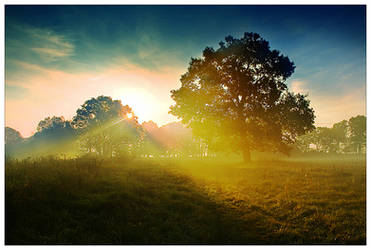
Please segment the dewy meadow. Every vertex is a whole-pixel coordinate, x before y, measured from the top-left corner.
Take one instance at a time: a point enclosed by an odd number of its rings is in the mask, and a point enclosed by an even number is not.
[[[89,245],[111,244],[126,245],[177,245],[181,244],[214,245],[278,245],[287,244],[366,245],[366,119],[365,113],[366,59],[366,6],[289,6],[250,5],[196,6],[166,5],[69,6],[5,5],[5,245],[52,245],[56,244]]]

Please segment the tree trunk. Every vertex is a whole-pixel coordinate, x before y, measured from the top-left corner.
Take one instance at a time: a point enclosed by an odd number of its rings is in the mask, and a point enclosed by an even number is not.
[[[251,154],[250,149],[246,148],[244,148],[243,151],[243,159],[245,163],[247,163],[251,162]]]

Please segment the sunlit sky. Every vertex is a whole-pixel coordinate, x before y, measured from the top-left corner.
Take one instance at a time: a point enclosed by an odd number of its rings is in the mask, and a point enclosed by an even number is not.
[[[308,94],[316,116],[316,126],[330,126],[334,123],[365,112],[366,17],[365,6],[124,6],[5,6],[5,125],[20,131],[24,137],[30,136],[36,129],[38,122],[48,116],[63,116],[70,120],[79,106],[92,97],[107,95],[132,107],[140,122],[152,120],[161,125],[177,120],[167,112],[173,103],[169,91],[180,87],[179,78],[187,69],[191,57],[198,57],[206,46],[217,48],[218,43],[226,36],[242,37],[244,32],[256,32],[269,41],[272,48],[277,49],[294,61],[296,70],[287,83],[291,91]]]

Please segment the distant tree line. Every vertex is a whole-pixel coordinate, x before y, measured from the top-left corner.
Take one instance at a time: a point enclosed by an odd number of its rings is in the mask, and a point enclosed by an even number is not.
[[[358,116],[336,123],[331,127],[318,127],[314,130],[302,136],[298,137],[296,144],[298,149],[304,152],[314,152],[312,151],[327,153],[366,153],[366,117],[359,115]]]
[[[116,157],[140,157],[144,158],[161,157],[198,157],[215,156],[217,151],[213,151],[207,140],[194,135],[191,128],[187,128],[179,122],[170,123],[160,127],[152,121],[140,123],[130,107],[122,104],[120,100],[114,100],[107,96],[101,96],[87,100],[79,107],[71,120],[66,120],[62,117],[55,116],[45,118],[38,123],[35,134],[28,138],[23,138],[19,132],[9,127],[5,128],[5,152],[7,156],[24,157],[54,154],[73,156],[79,156],[87,154],[111,158]],[[295,147],[302,152],[343,153],[366,153],[366,117],[361,115],[336,123],[331,127],[319,127],[297,138]]]
[[[206,152],[204,143],[197,139],[193,138],[191,130],[186,128],[180,123],[171,123],[159,128],[153,121],[145,122],[140,125],[132,109],[127,105],[122,105],[121,101],[115,100],[107,96],[99,96],[96,98],[92,98],[86,101],[78,108],[74,117],[70,120],[66,120],[61,116],[47,117],[39,122],[35,132],[30,138],[23,138],[19,132],[9,127],[5,127],[5,150],[7,156],[20,157],[38,156],[50,154],[77,156],[88,154],[106,157],[173,157],[196,156],[205,156]]]

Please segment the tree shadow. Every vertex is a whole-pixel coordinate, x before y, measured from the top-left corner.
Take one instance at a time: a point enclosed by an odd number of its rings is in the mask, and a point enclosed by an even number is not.
[[[55,168],[48,167],[44,170],[39,170],[38,175],[27,175],[30,170],[26,169],[18,176],[17,183],[7,175],[6,204],[6,244],[138,244],[142,245],[177,244],[272,244],[267,237],[268,233],[264,227],[265,221],[258,217],[246,216],[237,209],[226,206],[223,202],[212,197],[189,177],[170,170],[149,165],[139,165],[134,167],[120,166],[106,167],[88,172],[62,171]],[[26,187],[21,187],[24,183],[28,183]]]

